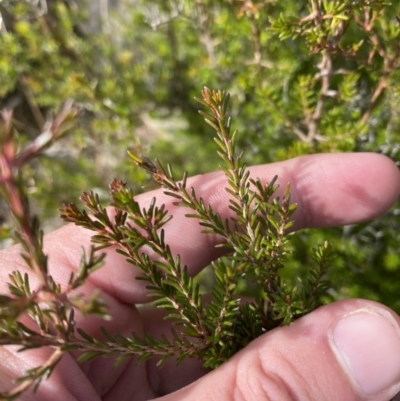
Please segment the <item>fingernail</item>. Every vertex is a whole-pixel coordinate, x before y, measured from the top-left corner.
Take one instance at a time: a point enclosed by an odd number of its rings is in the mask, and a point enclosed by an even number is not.
[[[372,308],[363,308],[350,313],[341,318],[334,327],[331,333],[330,343],[337,358],[352,382],[367,396],[371,396],[388,389],[400,381],[400,328],[388,311]]]

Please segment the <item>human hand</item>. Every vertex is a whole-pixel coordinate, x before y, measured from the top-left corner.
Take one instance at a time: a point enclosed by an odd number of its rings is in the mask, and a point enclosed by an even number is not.
[[[170,360],[161,370],[151,361],[138,366],[133,358],[114,368],[112,360],[100,359],[81,365],[75,362],[76,353],[66,354],[49,380],[42,383],[36,394],[27,393],[22,396],[23,400],[103,401],[147,400],[164,395],[159,401],[226,400],[261,401],[319,400],[340,401],[388,401],[400,388],[400,318],[386,307],[366,300],[348,300],[325,306],[302,318],[289,326],[276,329],[260,337],[217,369],[207,374],[197,361],[187,360],[177,367]],[[292,198],[299,206],[294,216],[296,229],[307,227],[323,227],[354,223],[371,219],[385,212],[396,200],[400,192],[400,173],[390,159],[374,154],[334,154],[308,156],[277,163],[250,168],[251,174],[267,181],[277,174],[282,187],[290,181]],[[77,318],[76,325],[94,336],[100,336],[100,327],[104,326],[110,333],[119,332],[126,335],[147,331],[154,335],[169,331],[168,322],[162,320],[161,311],[135,305],[147,302],[147,291],[142,283],[134,278],[139,274],[118,255],[110,249],[104,267],[91,275],[81,290],[88,295],[98,288],[108,305],[113,320],[106,322],[93,316]],[[164,203],[174,216],[165,228],[167,240],[174,254],[181,254],[182,264],[186,264],[194,275],[218,255],[215,246],[219,239],[216,235],[203,235],[197,221],[183,217],[186,211],[172,205],[172,200],[158,191],[137,196],[137,200],[145,205],[156,195],[158,204]],[[45,237],[45,251],[49,255],[50,273],[58,283],[67,283],[72,269],[78,265],[81,246],[89,244],[92,233],[71,224]],[[15,347],[1,347],[0,352],[0,389],[10,388],[11,379],[20,376],[25,370],[43,364],[52,350],[40,349],[17,353]],[[214,173],[195,177],[187,182],[223,217],[229,214],[224,174]],[[13,270],[28,271],[20,258],[18,249],[13,247],[0,252],[0,293],[6,293],[8,276]]]

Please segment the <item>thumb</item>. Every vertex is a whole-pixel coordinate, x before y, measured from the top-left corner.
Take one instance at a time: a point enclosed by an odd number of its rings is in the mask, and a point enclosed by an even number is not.
[[[276,329],[260,337],[217,369],[190,385],[174,393],[160,399],[160,401],[190,401],[194,400],[227,401],[352,401],[389,401],[400,389],[400,319],[394,312],[380,304],[364,300],[346,300],[322,307],[289,326]]]

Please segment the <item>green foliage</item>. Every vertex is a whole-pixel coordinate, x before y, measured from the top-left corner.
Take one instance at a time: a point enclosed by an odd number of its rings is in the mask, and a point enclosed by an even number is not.
[[[205,170],[198,165],[206,166],[207,172],[216,169],[218,165],[204,136],[205,132],[192,101],[200,86],[223,87],[233,94],[232,112],[242,136],[238,143],[239,148],[246,148],[245,159],[253,164],[323,151],[381,151],[382,146],[394,147],[398,141],[398,24],[399,5],[378,1],[318,1],[297,2],[290,0],[271,2],[232,0],[213,2],[184,0],[179,6],[173,1],[136,0],[126,4],[121,2],[119,15],[111,14],[102,31],[88,29],[90,18],[84,7],[73,9],[61,1],[50,2],[48,13],[41,13],[26,1],[2,1],[2,8],[13,16],[9,31],[0,37],[5,50],[0,71],[0,82],[4,97],[8,100],[15,90],[30,94],[30,108],[45,112],[47,108],[56,109],[60,103],[71,97],[83,107],[82,130],[75,132],[80,141],[69,146],[81,150],[83,156],[76,159],[78,175],[89,170],[84,160],[106,151],[117,160],[124,160],[114,143],[123,149],[139,146],[133,133],[137,128],[156,138],[141,145],[150,147],[145,153],[154,156],[164,149],[168,149],[167,161],[175,164],[181,172],[189,167],[189,175]],[[69,183],[77,195],[79,186],[104,186],[112,179],[106,171]],[[45,187],[40,185],[46,176],[47,164],[32,171],[36,175],[37,194],[48,199]],[[118,169],[127,178],[144,182],[142,177],[132,177],[124,163],[114,163],[113,170]],[[188,150],[199,146],[198,163],[192,164],[187,156]],[[178,129],[163,128],[170,120],[176,127],[178,119],[182,123]],[[68,182],[68,174],[63,174],[61,181],[50,177],[48,181]],[[60,174],[72,166],[60,164]],[[64,188],[55,189],[56,197]],[[93,150],[93,142],[97,144],[97,150]],[[105,176],[101,183],[98,176]]]
[[[212,1],[206,0],[120,0],[119,5],[105,20],[95,20],[85,4],[59,0],[38,2],[22,0],[2,0],[0,4],[2,22],[0,32],[0,108],[13,109],[13,145],[19,158],[28,149],[16,168],[24,165],[24,175],[12,178],[23,209],[27,207],[26,194],[30,197],[30,209],[43,217],[46,229],[52,228],[57,207],[66,200],[77,199],[83,188],[96,188],[97,199],[91,192],[84,197],[100,218],[105,213],[100,204],[119,196],[132,196],[156,169],[162,173],[158,183],[175,185],[172,174],[160,164],[135,159],[148,170],[132,169],[126,158],[126,148],[153,158],[161,154],[165,162],[173,165],[177,176],[216,170],[220,163],[193,99],[203,85],[224,88],[231,93],[230,109],[240,134],[234,141],[239,155],[225,160],[228,177],[235,214],[252,196],[254,201],[264,193],[269,215],[259,230],[279,230],[284,199],[274,202],[274,180],[268,190],[254,182],[245,189],[245,171],[231,169],[232,163],[253,164],[275,161],[317,152],[375,151],[386,155],[400,165],[399,3],[374,0],[295,1],[229,0]],[[264,331],[266,321],[258,318],[266,302],[270,301],[274,324],[285,323],[316,307],[318,302],[347,297],[363,297],[382,302],[399,312],[399,205],[376,221],[356,226],[327,230],[305,230],[291,237],[290,244],[282,244],[282,255],[275,261],[277,290],[274,299],[262,298],[250,304],[226,303],[231,292],[215,293],[213,307],[202,306],[210,316],[223,308],[225,315],[222,323],[214,315],[213,328],[221,323],[220,337],[227,348],[214,341],[218,349],[217,355],[209,355],[212,367],[229,356],[227,350],[236,348],[223,323],[233,318],[240,346]],[[200,351],[192,348],[177,333],[172,340],[134,337],[109,336],[107,343],[92,339],[89,357],[142,352],[145,358],[156,353],[168,359],[173,348],[186,357]],[[215,262],[216,286],[222,286],[226,276],[233,274],[238,280],[232,294],[252,293],[261,277],[255,272],[241,279],[239,265],[231,257],[243,246],[257,247],[248,231],[244,230],[239,242],[230,244],[230,257]],[[12,294],[0,297],[0,311],[15,339],[27,338],[29,332],[17,324],[19,309],[36,311],[33,303],[20,303],[30,288],[25,277],[12,276]],[[227,226],[201,204],[201,194],[182,193],[169,186],[168,191],[187,207],[193,202],[197,205],[190,213],[198,216],[205,230],[220,229],[225,239],[235,235],[234,226],[242,227],[244,220],[239,216]],[[34,239],[25,250],[28,265],[41,263],[41,278],[47,262],[42,250],[38,224],[29,218],[16,214],[17,227],[31,227],[26,234]],[[48,121],[57,121],[58,110],[71,98],[81,111],[74,118],[77,123],[62,125],[71,135],[65,136],[57,129],[48,137]],[[193,303],[198,281],[188,278],[178,260],[167,257],[167,264],[153,267],[167,275],[170,269],[190,289]],[[81,273],[69,283],[78,286],[101,261],[90,251],[83,258]],[[21,382],[21,390],[52,370],[61,354],[57,353],[43,369],[33,370]],[[74,305],[86,313],[105,314],[104,305],[94,300],[74,299]],[[0,202],[0,241],[7,240],[13,231]],[[154,203],[143,217],[140,210],[137,221],[158,218],[162,225],[165,211]],[[76,334],[74,341],[69,337],[71,349],[84,349],[90,341]],[[116,174],[130,183],[131,188],[114,179],[110,195],[102,190]],[[217,146],[222,156],[228,150],[224,135],[218,131]],[[190,334],[197,315],[191,314],[181,326]],[[176,282],[171,279],[162,289],[177,297]],[[68,315],[48,312],[45,319],[68,319]],[[268,244],[261,242],[266,255],[277,239],[267,237]],[[326,278],[335,284],[335,290],[325,295]],[[29,342],[38,344],[44,339],[31,332]],[[55,295],[58,287],[50,278],[46,285]],[[258,221],[250,207],[243,218]],[[127,200],[118,198],[118,207],[125,210]],[[208,120],[221,129],[212,111]],[[202,276],[200,288],[207,288],[209,279]],[[114,222],[105,220],[99,222],[111,230]],[[333,264],[326,277],[325,258]],[[8,186],[1,194],[10,203]],[[105,244],[100,232],[96,249]],[[53,344],[57,349],[68,350],[67,345]],[[312,257],[323,251],[315,265]],[[160,284],[160,277],[155,272],[153,279]],[[332,248],[336,250],[336,258],[331,260]],[[0,154],[5,142],[2,136]]]

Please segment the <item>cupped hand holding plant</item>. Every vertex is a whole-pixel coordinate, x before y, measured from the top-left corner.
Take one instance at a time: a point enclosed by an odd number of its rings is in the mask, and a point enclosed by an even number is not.
[[[393,360],[378,358],[384,364],[371,368],[370,375],[358,380],[361,387],[365,381],[384,382],[367,391],[384,391],[372,400],[389,400],[394,391],[388,391],[389,386],[400,379],[399,353],[400,337],[393,334],[393,327],[380,314],[400,324],[399,318],[383,306],[360,300],[349,300],[323,307],[288,326],[276,329],[261,337],[220,367],[182,390],[173,392],[206,373],[199,361],[187,359],[177,366],[173,360],[166,362],[169,366],[159,369],[151,360],[138,365],[135,359],[126,360],[114,369],[112,360],[101,358],[79,365],[74,351],[65,355],[48,381],[43,382],[35,395],[24,394],[26,400],[145,400],[172,392],[165,400],[199,400],[204,399],[227,400],[284,400],[297,399],[320,400],[364,400],[363,391],[348,379],[357,375],[357,371],[345,373],[334,353],[329,338],[335,324],[340,318],[356,310],[375,312],[380,334],[370,340],[368,355],[373,358],[375,352],[389,354],[381,344],[387,343]],[[394,202],[399,193],[399,174],[394,164],[386,158],[375,154],[339,154],[309,156],[269,165],[250,167],[251,175],[266,180],[277,174],[282,183],[291,182],[292,199],[299,205],[294,217],[296,221],[295,229],[350,224],[373,218],[382,213]],[[128,336],[132,332],[141,333],[147,331],[156,337],[170,333],[170,322],[162,319],[159,310],[141,305],[149,300],[143,282],[134,279],[140,273],[126,262],[124,257],[109,249],[103,268],[92,274],[81,288],[84,293],[90,294],[97,289],[106,301],[113,319],[107,322],[99,318],[76,316],[76,325],[94,337],[101,336],[100,327],[104,326],[110,333],[119,332]],[[155,195],[175,217],[165,226],[166,234],[173,255],[181,255],[182,263],[189,263],[191,276],[220,255],[215,245],[220,241],[218,235],[203,235],[197,221],[185,217],[182,208],[172,205],[173,199],[158,190],[135,197],[137,202],[145,207]],[[50,273],[65,285],[80,259],[79,246],[88,246],[92,232],[72,225],[68,225],[44,238],[45,251],[49,256]],[[10,379],[20,376],[25,370],[45,362],[51,351],[45,348],[18,353],[15,348],[2,347],[0,382],[3,389],[10,385]],[[214,173],[188,179],[188,185],[193,186],[203,199],[225,218],[233,212],[227,207],[226,179],[222,173]],[[14,270],[27,271],[15,246],[1,252],[1,290],[5,293],[9,273]],[[358,343],[368,336],[368,332],[357,334],[353,341]]]
[[[295,286],[288,285],[279,274],[284,265],[290,231],[306,228],[352,224],[371,219],[385,212],[396,200],[400,191],[399,170],[388,158],[375,154],[339,154],[306,156],[278,163],[247,168],[235,151],[236,132],[230,132],[230,119],[226,115],[228,95],[205,88],[202,102],[212,112],[205,119],[217,132],[216,142],[224,165],[219,172],[176,181],[170,169],[133,154],[136,163],[150,172],[162,189],[135,196],[125,183],[115,180],[110,184],[112,209],[103,207],[94,193],[83,193],[82,200],[87,210],[80,211],[74,204],[67,204],[60,210],[63,219],[74,223],[42,238],[35,218],[30,217],[28,204],[14,170],[20,161],[36,152],[15,153],[10,128],[3,137],[4,147],[1,156],[2,185],[19,229],[15,235],[22,248],[15,246],[1,252],[0,265],[0,340],[2,357],[0,384],[4,391],[0,398],[9,400],[20,396],[28,400],[145,400],[165,395],[165,400],[235,399],[252,400],[388,400],[397,392],[400,379],[400,320],[391,310],[373,302],[360,300],[343,301],[322,307],[321,299],[330,287],[324,275],[333,254],[328,243],[314,248],[314,263]],[[193,277],[210,263],[216,275],[211,294],[203,294]],[[247,280],[254,290],[254,299],[242,298],[238,288],[239,280]],[[53,124],[55,134],[61,124]],[[217,368],[209,374],[206,368]]]

